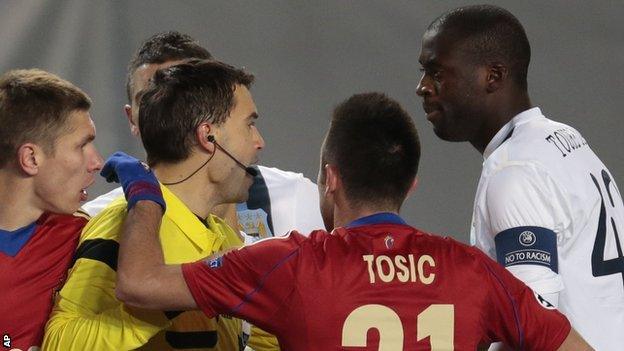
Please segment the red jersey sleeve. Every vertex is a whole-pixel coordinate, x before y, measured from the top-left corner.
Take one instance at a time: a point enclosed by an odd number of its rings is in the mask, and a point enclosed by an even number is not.
[[[275,315],[283,306],[287,306],[289,298],[296,286],[295,274],[300,251],[300,243],[306,239],[301,234],[293,232],[286,236],[266,239],[240,249],[229,252],[222,256],[217,257],[182,265],[182,271],[186,282],[198,306],[209,316],[224,314],[243,318],[265,329],[270,329],[277,320],[270,317]]]
[[[478,250],[474,249],[488,272],[489,295],[490,305],[488,320],[488,332],[491,336],[491,341],[501,341],[515,349],[548,351],[558,349],[570,332],[571,326],[567,318],[503,267]]]

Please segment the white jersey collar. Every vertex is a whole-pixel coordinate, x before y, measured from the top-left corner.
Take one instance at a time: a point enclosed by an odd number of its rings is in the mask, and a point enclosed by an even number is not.
[[[538,107],[534,107],[518,114],[514,117],[498,131],[486,147],[483,154],[484,160],[488,158],[508,137],[515,127],[519,125],[527,122],[533,119],[543,117],[541,111]]]

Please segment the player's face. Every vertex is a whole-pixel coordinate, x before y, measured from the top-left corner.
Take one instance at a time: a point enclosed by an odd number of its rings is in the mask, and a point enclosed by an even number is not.
[[[479,68],[466,59],[461,44],[435,30],[428,30],[424,35],[419,59],[423,73],[417,88],[417,93],[423,100],[423,108],[427,115],[427,119],[432,123],[435,134],[440,138],[447,141],[470,141],[476,139],[482,125],[484,94],[484,90],[479,84]]]
[[[131,132],[134,136],[138,137],[140,133],[139,126],[139,107],[141,94],[148,85],[150,80],[157,70],[165,68],[184,62],[184,60],[172,60],[174,61],[169,61],[159,64],[144,64],[138,67],[132,76],[132,82],[130,91],[131,99],[131,105],[125,105],[124,109],[129,122]]]
[[[265,143],[256,125],[258,115],[256,107],[249,90],[244,85],[236,85],[234,92],[234,105],[228,118],[221,124],[215,127],[214,135],[219,144],[242,163],[247,166],[258,162],[258,152],[264,147]],[[247,200],[249,188],[253,181],[251,176],[224,153],[220,150],[216,149],[212,162],[219,173],[218,177],[223,183],[223,197],[228,202],[242,202]]]
[[[95,127],[87,111],[76,110],[72,112],[66,122],[65,131],[56,139],[54,149],[44,153],[41,161],[38,166],[38,172],[35,178],[35,194],[40,203],[43,210],[58,213],[71,214],[79,208],[81,202],[87,199],[87,189],[94,181],[96,173],[101,169],[103,161],[93,142],[95,135]]]

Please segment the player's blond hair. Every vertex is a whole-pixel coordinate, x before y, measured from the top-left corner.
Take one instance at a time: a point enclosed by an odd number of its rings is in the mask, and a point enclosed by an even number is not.
[[[25,143],[30,142],[40,145],[47,152],[53,153],[56,140],[64,132],[70,130],[66,123],[71,112],[78,110],[88,110],[91,105],[91,99],[80,89],[71,83],[51,73],[38,69],[21,69],[7,72],[0,77],[0,168],[4,167],[11,158],[15,157],[18,148]]]

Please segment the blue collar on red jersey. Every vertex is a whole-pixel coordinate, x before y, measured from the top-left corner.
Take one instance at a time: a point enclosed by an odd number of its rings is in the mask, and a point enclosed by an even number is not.
[[[362,217],[353,221],[344,227],[348,228],[360,226],[378,224],[395,224],[408,225],[401,217],[394,213],[388,212],[384,212]]]
[[[13,257],[17,255],[22,248],[28,241],[31,238],[35,231],[37,222],[33,222],[33,223],[27,226],[18,229],[14,231],[10,231],[0,230],[0,252],[2,252],[9,256]]]

